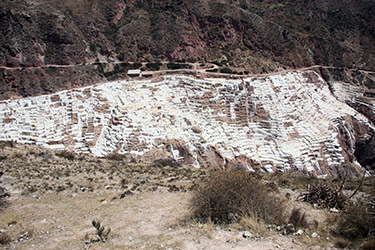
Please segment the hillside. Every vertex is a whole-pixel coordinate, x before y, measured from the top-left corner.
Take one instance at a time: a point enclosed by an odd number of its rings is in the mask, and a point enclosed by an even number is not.
[[[375,71],[374,52],[375,22],[372,17],[375,10],[375,2],[362,0],[356,1],[246,1],[200,0],[158,1],[144,0],[140,1],[124,0],[109,1],[89,0],[60,1],[50,0],[5,0],[0,3],[0,67],[0,95],[2,99],[14,96],[24,96],[37,95],[77,86],[87,85],[110,78],[111,80],[121,77],[121,72],[114,70],[112,64],[105,64],[105,68],[90,64],[96,61],[105,63],[120,61],[168,61],[181,60],[205,62],[215,61],[232,66],[245,67],[249,72],[258,73],[275,71],[285,68],[297,68],[313,65],[327,65]],[[45,67],[52,65],[71,65],[67,68]]]

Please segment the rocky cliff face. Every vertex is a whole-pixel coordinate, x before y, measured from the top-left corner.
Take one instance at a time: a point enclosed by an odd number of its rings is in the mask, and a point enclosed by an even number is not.
[[[296,71],[264,77],[255,77],[242,80],[208,79],[198,79],[177,75],[167,76],[158,80],[126,81],[118,81],[41,96],[0,102],[0,139],[41,145],[55,149],[66,149],[101,156],[107,155],[114,152],[151,161],[156,159],[170,157],[182,162],[199,167],[233,167],[261,171],[301,171],[315,175],[341,175],[344,170],[354,175],[360,174],[367,165],[361,167],[356,156],[356,146],[367,142],[374,138],[375,128],[366,117],[332,95],[328,84],[315,71]]]
[[[242,66],[254,73],[275,71],[279,69],[300,67],[316,64],[375,70],[374,51],[375,23],[373,17],[375,10],[375,1],[331,1],[325,0],[309,1],[283,0],[278,1],[216,0],[143,1],[125,0],[106,1],[92,0],[50,1],[34,0],[5,0],[0,2],[0,67],[0,97],[4,99],[13,96],[27,96],[48,93],[74,86],[80,86],[105,80],[108,76],[98,67],[82,66],[59,70],[49,70],[48,65],[75,65],[88,64],[98,60],[102,62],[125,61],[145,61],[186,59],[193,61],[222,61],[229,65]],[[62,74],[69,79],[62,78]]]

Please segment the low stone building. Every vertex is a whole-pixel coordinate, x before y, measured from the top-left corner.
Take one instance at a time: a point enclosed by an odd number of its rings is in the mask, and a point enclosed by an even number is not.
[[[137,77],[141,75],[141,70],[137,69],[131,69],[133,70],[128,70],[127,75],[131,77]]]
[[[153,76],[153,72],[151,71],[143,71],[141,74],[142,77],[152,77]]]

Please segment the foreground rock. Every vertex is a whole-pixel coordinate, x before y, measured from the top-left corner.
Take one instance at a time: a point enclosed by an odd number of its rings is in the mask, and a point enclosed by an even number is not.
[[[367,141],[373,137],[374,128],[365,116],[359,113],[344,103],[337,100],[331,93],[326,82],[314,71],[297,71],[277,75],[239,80],[211,79],[196,79],[184,76],[167,76],[157,82],[153,80],[133,81],[117,81],[89,87],[64,91],[50,95],[0,102],[0,139],[40,145],[53,149],[63,149],[100,156],[116,153],[129,155],[146,159],[173,158],[181,162],[199,167],[236,167],[273,172],[277,170],[286,171],[298,170],[317,175],[338,175],[344,170],[356,175],[363,171],[354,155],[356,144]]]

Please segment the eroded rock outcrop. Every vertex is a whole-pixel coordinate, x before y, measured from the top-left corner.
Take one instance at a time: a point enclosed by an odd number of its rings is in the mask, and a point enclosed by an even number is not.
[[[374,127],[365,116],[337,99],[331,93],[328,85],[315,71],[297,71],[264,77],[254,77],[241,80],[209,79],[198,79],[177,75],[167,76],[158,81],[153,80],[131,81],[117,81],[79,89],[64,91],[49,95],[0,102],[0,139],[36,144],[55,149],[64,149],[101,156],[115,152],[149,160],[172,157],[179,161],[199,167],[239,167],[251,170],[274,171],[301,171],[317,175],[338,175],[346,170],[356,175],[363,171],[354,154],[357,144],[372,138],[374,134]]]

